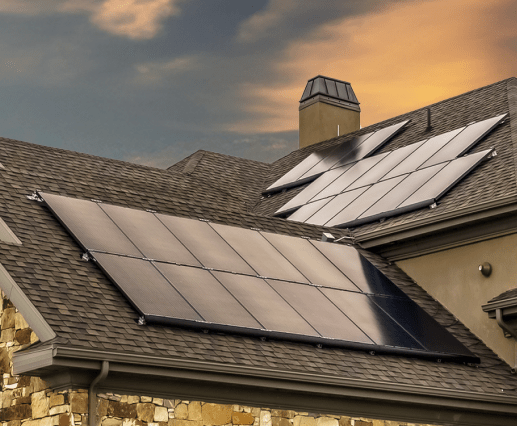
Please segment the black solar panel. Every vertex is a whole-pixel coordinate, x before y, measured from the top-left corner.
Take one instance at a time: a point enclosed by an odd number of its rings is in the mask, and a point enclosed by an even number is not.
[[[263,232],[119,207],[88,201],[41,193],[46,204],[94,259],[146,321],[212,330],[370,350],[476,361],[475,357],[445,330],[435,323],[394,284],[352,247]],[[412,316],[426,322],[432,331],[428,337],[422,328],[412,323]],[[116,238],[108,244],[105,233]],[[154,237],[158,243],[154,249],[151,243]],[[406,311],[394,312],[398,306]],[[435,342],[446,341],[443,347]],[[87,225],[93,216],[93,225]],[[148,259],[150,253],[156,260]]]

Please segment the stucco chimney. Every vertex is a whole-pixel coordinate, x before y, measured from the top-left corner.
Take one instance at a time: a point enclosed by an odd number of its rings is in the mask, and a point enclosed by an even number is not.
[[[350,83],[319,75],[308,81],[300,101],[299,112],[299,148],[304,147],[338,136],[338,125],[340,136],[360,129],[360,110],[359,103],[352,88]]]

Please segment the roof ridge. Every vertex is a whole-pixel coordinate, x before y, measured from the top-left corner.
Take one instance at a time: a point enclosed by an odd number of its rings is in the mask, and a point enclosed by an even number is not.
[[[507,87],[508,107],[510,122],[510,132],[512,144],[512,148],[514,167],[514,178],[517,182],[517,78],[507,79]]]

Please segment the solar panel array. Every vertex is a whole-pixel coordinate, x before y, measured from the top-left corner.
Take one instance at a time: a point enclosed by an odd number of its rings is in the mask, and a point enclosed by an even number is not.
[[[410,121],[408,120],[379,130],[378,131],[365,134],[346,141],[336,146],[312,153],[300,163],[266,189],[263,193],[268,193],[277,192],[283,189],[298,186],[313,180],[329,170],[342,167],[367,157],[377,150],[404,127]]]
[[[337,163],[279,209],[275,214],[285,216],[290,220],[325,226],[349,227],[384,218],[433,204],[482,161],[490,157],[495,153],[490,149],[478,153],[462,156],[482,138],[504,119],[505,114],[482,121],[474,123],[434,137],[388,152],[362,159],[352,163]]]
[[[239,228],[44,193],[39,193],[47,206],[126,296],[146,321],[261,336],[371,350],[474,361],[478,359],[352,247]]]

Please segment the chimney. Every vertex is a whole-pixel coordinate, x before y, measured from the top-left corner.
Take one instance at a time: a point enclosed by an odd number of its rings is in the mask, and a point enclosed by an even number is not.
[[[299,147],[302,148],[334,137],[352,132],[360,129],[360,110],[359,103],[352,88],[350,83],[319,75],[308,81],[300,101],[299,112]]]

